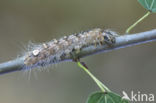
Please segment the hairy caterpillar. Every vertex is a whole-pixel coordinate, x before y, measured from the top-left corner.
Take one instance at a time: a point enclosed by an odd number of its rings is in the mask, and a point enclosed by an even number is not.
[[[57,63],[61,61],[66,58],[69,58],[74,60],[79,58],[75,56],[75,55],[79,53],[83,48],[91,46],[104,45],[104,44],[112,47],[115,42],[115,37],[118,35],[114,32],[109,30],[104,30],[97,28],[98,29],[89,30],[89,31],[77,34],[69,35],[70,36],[65,36],[57,40],[55,39],[49,42],[44,43],[36,46],[30,51],[28,52],[24,58],[24,65],[28,68],[39,67],[43,67],[48,65],[51,64]]]

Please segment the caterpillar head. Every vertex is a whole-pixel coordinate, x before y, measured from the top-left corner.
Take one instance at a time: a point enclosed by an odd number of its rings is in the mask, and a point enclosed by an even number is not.
[[[116,32],[109,30],[105,30],[102,34],[104,38],[104,42],[108,44],[109,45],[113,45],[116,41],[115,37],[119,36],[118,35]]]

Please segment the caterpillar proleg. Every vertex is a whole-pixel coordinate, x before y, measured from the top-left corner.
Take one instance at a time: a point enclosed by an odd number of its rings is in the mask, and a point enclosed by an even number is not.
[[[59,62],[67,58],[73,59],[72,60],[80,58],[78,56],[74,56],[77,54],[84,48],[92,46],[98,46],[102,45],[113,46],[113,45],[115,42],[115,37],[118,35],[114,32],[109,30],[104,30],[97,28],[96,29],[90,30],[89,31],[77,34],[69,35],[70,36],[65,36],[57,40],[58,39],[54,39],[48,42],[44,43],[38,45],[27,53],[24,57],[24,63],[25,67],[30,68],[38,67],[42,67],[46,66],[50,64],[54,64]]]

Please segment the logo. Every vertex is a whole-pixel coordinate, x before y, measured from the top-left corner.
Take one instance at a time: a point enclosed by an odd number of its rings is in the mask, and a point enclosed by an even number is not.
[[[148,103],[150,102],[154,102],[155,101],[154,94],[152,93],[149,94],[143,93],[139,91],[136,92],[132,91],[131,91],[129,96],[125,91],[121,92],[123,93],[123,95],[122,99],[126,99],[133,102],[147,102],[145,103],[149,102]]]

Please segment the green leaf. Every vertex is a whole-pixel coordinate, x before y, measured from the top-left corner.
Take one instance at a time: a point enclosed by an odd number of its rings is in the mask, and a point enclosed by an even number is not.
[[[156,0],[138,0],[139,3],[146,9],[154,13],[156,13]]]
[[[125,99],[121,99],[123,98],[117,94],[116,94],[112,92],[106,92],[108,93],[102,92],[95,92],[97,93],[92,93],[94,94],[90,95],[86,103],[129,103],[129,101]]]

